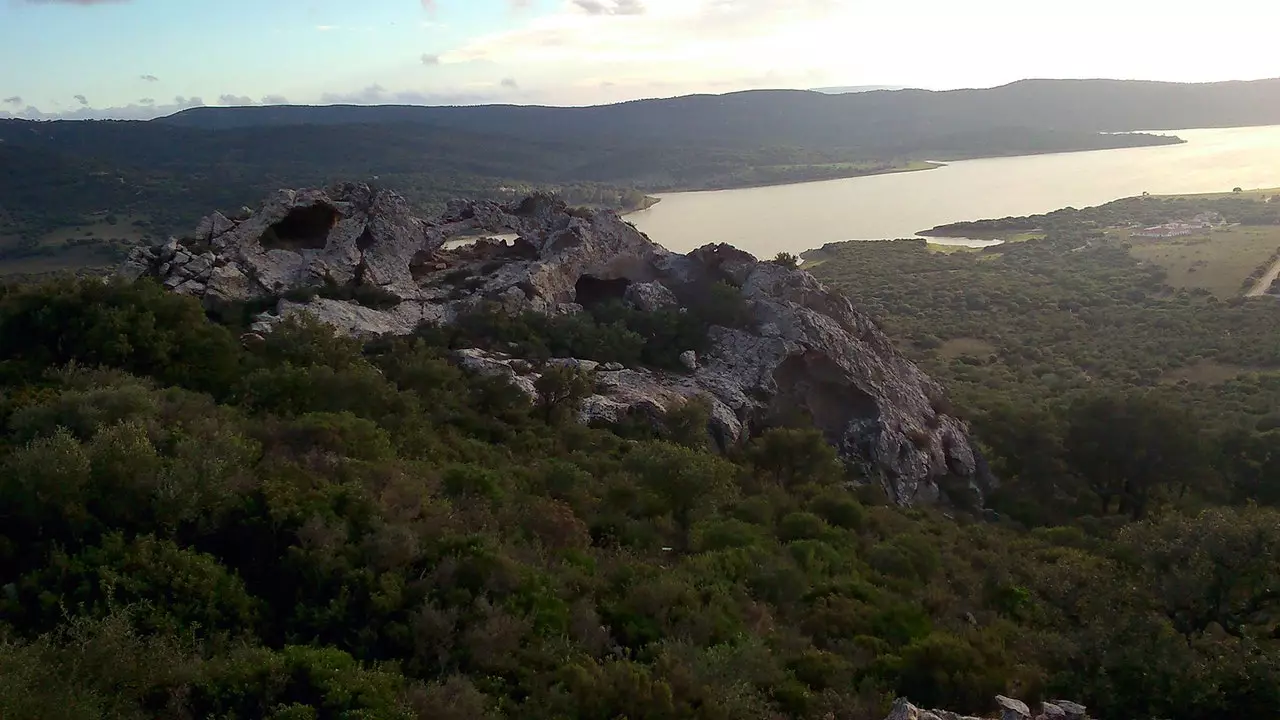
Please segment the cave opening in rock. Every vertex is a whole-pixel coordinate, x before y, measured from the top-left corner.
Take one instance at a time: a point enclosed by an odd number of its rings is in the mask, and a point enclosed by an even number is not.
[[[879,419],[879,409],[873,397],[849,382],[847,375],[832,359],[819,353],[809,352],[787,358],[775,370],[773,375],[779,389],[773,400],[770,415],[776,419],[805,415],[812,418],[813,425],[831,440],[838,440],[853,421]]]
[[[598,278],[590,275],[582,275],[575,284],[575,302],[585,307],[591,307],[615,300],[622,301],[626,291],[631,282],[625,278],[609,279]]]
[[[294,208],[284,218],[268,227],[261,237],[261,243],[265,249],[279,249],[297,251],[306,249],[319,250],[325,247],[329,233],[343,217],[336,209],[326,204],[318,203],[312,205]]]

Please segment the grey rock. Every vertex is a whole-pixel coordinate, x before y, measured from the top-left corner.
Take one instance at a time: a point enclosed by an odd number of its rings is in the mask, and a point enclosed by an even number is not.
[[[622,363],[616,362],[606,362],[602,367],[603,370],[611,372],[621,371],[626,368]]]
[[[223,265],[211,269],[205,291],[206,305],[217,301],[230,302],[244,301],[251,298],[254,294],[249,277],[237,265]]]
[[[200,220],[194,233],[195,240],[208,241],[227,233],[235,227],[235,223],[220,212],[216,212]]]
[[[508,355],[476,349],[459,349],[452,354],[461,369],[488,376],[505,378],[515,387],[521,390],[532,400],[536,400],[538,396],[535,384],[540,375],[532,373],[518,371],[516,365],[519,361]]]
[[[442,319],[439,309],[419,303],[404,302],[389,310],[379,310],[362,306],[353,302],[321,298],[317,298],[306,303],[301,303],[283,300],[278,303],[276,315],[282,320],[309,318],[334,327],[341,333],[354,337],[369,337],[383,335],[407,335],[412,333],[424,322],[439,323]]]
[[[675,308],[676,297],[694,296],[720,281],[739,288],[748,318],[739,328],[709,327],[705,350],[680,356],[686,372],[638,370],[606,364],[598,378],[600,391],[582,404],[580,419],[608,421],[639,412],[655,419],[695,397],[706,398],[711,407],[710,434],[725,448],[783,416],[806,414],[844,458],[863,467],[899,505],[943,501],[942,486],[966,487],[976,501],[995,482],[970,441],[965,423],[944,413],[943,389],[895,350],[889,339],[845,297],[830,291],[806,272],[763,262],[727,244],[709,245],[683,255],[664,250],[611,211],[573,212],[550,196],[536,195],[513,202],[451,200],[443,214],[426,221],[415,218],[401,196],[356,183],[323,189],[278,191],[238,224],[214,213],[200,224],[212,253],[194,258],[174,240],[149,255],[132,256],[122,272],[128,276],[151,275],[170,288],[199,297],[210,307],[226,302],[275,300],[275,310],[255,318],[253,332],[264,333],[287,319],[308,316],[354,337],[412,333],[421,323],[445,323],[492,302],[509,312],[576,313],[598,302],[621,299],[641,309]],[[389,302],[372,307],[322,297],[304,303],[278,299],[286,293],[324,285],[377,287]],[[458,357],[470,367],[534,382],[537,373],[516,371],[511,359],[475,354]],[[453,238],[486,234],[518,234],[513,243],[483,241],[446,246]]]
[[[1085,720],[1087,717],[1087,708],[1075,702],[1064,700],[1055,700],[1051,703],[1063,711],[1068,720]]]
[[[1041,717],[1047,720],[1065,720],[1068,716],[1063,708],[1053,703],[1047,701],[1042,703],[1042,710]]]
[[[633,283],[627,287],[623,297],[624,301],[639,310],[646,312],[653,312],[677,306],[678,302],[675,294],[659,281],[649,282]]]
[[[595,361],[579,359],[552,359],[547,362],[547,365],[571,368],[586,373],[592,373],[601,365]]]
[[[917,707],[904,698],[898,698],[894,703],[886,720],[978,720],[978,719],[959,715],[945,710],[927,710]]]
[[[213,260],[203,255],[194,258],[184,266],[183,270],[190,277],[204,279],[208,279],[213,268]]]
[[[997,695],[995,699],[997,704],[1002,709],[1002,716],[1001,720],[1030,720],[1031,716],[1030,710],[1026,704],[1019,700],[1001,695]]]
[[[135,280],[152,274],[155,257],[151,249],[142,247],[135,247],[130,252],[126,260],[118,270],[116,275],[126,280]]]

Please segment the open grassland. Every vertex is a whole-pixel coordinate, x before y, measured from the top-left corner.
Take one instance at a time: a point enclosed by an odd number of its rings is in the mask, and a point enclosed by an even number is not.
[[[937,349],[937,353],[940,357],[951,359],[959,357],[985,358],[997,352],[998,348],[990,342],[970,337],[960,337],[944,341]]]
[[[81,222],[40,232],[0,226],[0,275],[8,276],[39,274],[115,266],[131,246],[154,241],[148,217],[123,215],[110,218],[113,222],[104,217],[86,218]]]
[[[1258,189],[1250,189],[1237,192],[1206,193],[1178,195],[1161,195],[1155,197],[1166,198],[1172,198],[1196,201],[1209,199],[1234,197],[1258,201],[1267,201],[1272,198],[1280,197],[1280,188],[1260,188]]]
[[[1141,261],[1151,263],[1166,271],[1169,285],[1177,288],[1204,289],[1223,300],[1242,294],[1242,283],[1280,247],[1280,226],[1239,226],[1216,229],[1202,234],[1171,238],[1131,238],[1131,230],[1108,231],[1108,236],[1129,242],[1131,255]]]
[[[1177,384],[1185,380],[1190,383],[1202,385],[1219,385],[1246,375],[1263,372],[1275,372],[1263,368],[1249,367],[1206,360],[1168,371],[1159,379],[1162,384]]]

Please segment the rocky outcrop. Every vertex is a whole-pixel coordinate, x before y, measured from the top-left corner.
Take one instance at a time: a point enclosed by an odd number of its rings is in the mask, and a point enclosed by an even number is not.
[[[995,699],[995,704],[999,709],[998,720],[1088,720],[1086,708],[1074,702],[1066,701],[1043,702],[1040,711],[1034,713],[1023,701],[999,695]],[[917,707],[904,698],[899,698],[895,702],[891,711],[885,720],[984,720],[981,718],[966,716],[943,710],[927,710]]]
[[[661,248],[612,212],[574,210],[547,196],[533,196],[515,203],[456,201],[437,218],[419,220],[397,194],[351,183],[324,190],[280,191],[257,210],[230,217],[216,213],[201,221],[193,237],[134,252],[123,272],[154,277],[173,291],[198,297],[211,309],[227,303],[255,302],[273,305],[251,328],[260,335],[291,316],[310,316],[353,336],[409,333],[423,323],[447,323],[487,302],[511,312],[574,313],[606,300],[620,300],[646,312],[680,312],[719,282],[737,288],[747,316],[733,327],[709,326],[706,347],[680,354],[681,372],[592,364],[598,391],[581,405],[583,421],[612,421],[636,411],[656,418],[694,397],[705,398],[711,409],[711,432],[722,445],[732,444],[770,424],[807,415],[844,457],[861,465],[900,504],[935,502],[946,488],[978,501],[991,480],[961,421],[949,414],[942,389],[897,351],[872,320],[803,271],[761,261],[728,245],[709,245],[683,256]],[[464,368],[504,376],[533,396],[538,369],[522,359],[471,349],[456,358]],[[586,367],[587,360],[563,359]]]

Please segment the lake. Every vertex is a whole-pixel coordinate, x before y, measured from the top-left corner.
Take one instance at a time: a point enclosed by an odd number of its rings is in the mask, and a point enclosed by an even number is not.
[[[1147,192],[1158,194],[1226,192],[1237,186],[1247,189],[1280,187],[1280,126],[1168,131],[1189,142],[1178,145],[960,161],[932,170],[746,189],[665,194],[653,208],[627,216],[638,228],[669,249],[684,252],[710,242],[727,242],[765,259],[783,251],[797,253],[836,241],[909,237],[922,230],[950,222],[1037,214],[1069,206],[1085,207]]]

